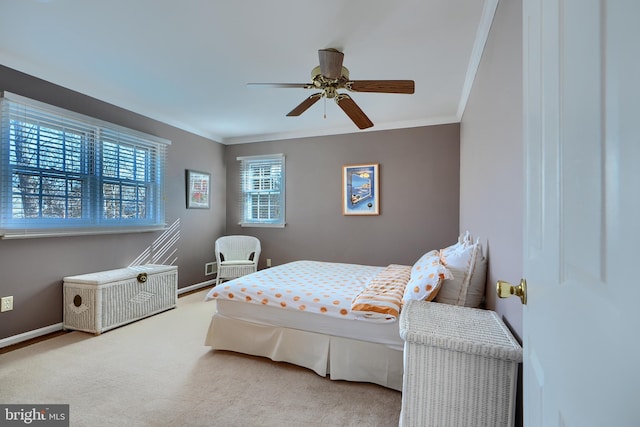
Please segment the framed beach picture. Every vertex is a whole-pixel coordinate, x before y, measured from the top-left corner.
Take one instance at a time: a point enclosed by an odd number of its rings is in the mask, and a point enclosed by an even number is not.
[[[342,179],[342,195],[343,215],[379,215],[379,164],[375,163],[371,164],[349,165],[343,166]]]
[[[206,209],[210,208],[210,174],[208,173],[191,170],[186,170],[186,205],[187,209]]]

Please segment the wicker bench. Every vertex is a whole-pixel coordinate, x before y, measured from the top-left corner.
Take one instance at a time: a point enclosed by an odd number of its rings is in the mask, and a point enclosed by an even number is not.
[[[64,319],[63,328],[90,332],[97,334],[175,307],[177,303],[177,288],[178,266],[148,264],[141,266],[130,267],[87,274],[65,277],[63,283]]]
[[[495,312],[443,304],[417,301],[408,301],[403,308],[400,319],[400,335],[405,341],[402,405],[400,425],[404,427],[417,426],[438,426],[510,427],[514,425],[517,378],[519,364],[522,360],[522,348]]]

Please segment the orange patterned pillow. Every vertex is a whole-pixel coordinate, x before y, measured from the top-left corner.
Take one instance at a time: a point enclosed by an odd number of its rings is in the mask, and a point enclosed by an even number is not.
[[[404,301],[410,300],[431,301],[435,298],[442,284],[443,280],[452,278],[453,276],[449,270],[440,262],[439,252],[434,250],[423,255],[413,266],[411,272],[411,277],[406,286],[403,298]]]

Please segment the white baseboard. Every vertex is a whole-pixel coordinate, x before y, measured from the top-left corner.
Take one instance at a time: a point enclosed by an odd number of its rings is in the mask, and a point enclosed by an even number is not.
[[[8,337],[0,340],[0,348],[6,347],[49,334],[63,330],[63,323],[60,323],[52,325],[20,334]],[[178,295],[209,286],[213,285],[217,282],[215,279],[207,281],[178,289]]]
[[[213,285],[216,283],[216,279],[212,279],[207,281],[196,284],[178,289],[178,295],[195,290],[209,286]]]
[[[63,330],[63,323],[60,323],[52,325],[20,334],[8,337],[0,340],[0,348],[6,347],[12,345],[45,335]]]

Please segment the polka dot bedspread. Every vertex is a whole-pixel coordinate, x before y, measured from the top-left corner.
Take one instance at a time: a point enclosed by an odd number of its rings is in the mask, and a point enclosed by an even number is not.
[[[351,311],[352,301],[385,267],[312,261],[305,260],[293,262],[261,270],[255,273],[225,282],[211,289],[207,295],[206,300],[224,299],[264,305],[290,310],[297,310],[340,318],[366,320],[361,316]]]

